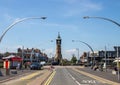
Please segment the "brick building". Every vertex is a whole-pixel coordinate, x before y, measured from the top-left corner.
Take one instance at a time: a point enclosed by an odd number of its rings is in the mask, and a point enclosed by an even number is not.
[[[33,49],[26,48],[28,49],[24,49],[18,48],[18,55],[23,58],[23,60],[24,64],[26,62],[38,62],[43,61],[47,62],[48,60],[48,58],[46,54],[41,52],[41,50],[32,48]]]

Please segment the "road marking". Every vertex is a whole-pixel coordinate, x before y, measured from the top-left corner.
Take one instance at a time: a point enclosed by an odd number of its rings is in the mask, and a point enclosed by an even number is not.
[[[72,69],[84,75],[88,76],[101,82],[104,83],[112,85],[120,85],[119,83],[108,80],[97,76],[91,74],[86,72],[81,71],[77,69]]]
[[[47,81],[46,81],[44,85],[49,85],[53,78],[56,72],[55,70],[50,76]]]
[[[77,80],[71,75],[70,75],[73,80]]]
[[[74,81],[79,85],[81,85],[78,81]]]
[[[70,77],[79,85],[82,85],[68,72],[67,72]]]
[[[20,80],[25,80],[30,79],[35,76],[36,76],[42,72],[39,71],[34,73],[33,73],[24,77],[20,78]]]

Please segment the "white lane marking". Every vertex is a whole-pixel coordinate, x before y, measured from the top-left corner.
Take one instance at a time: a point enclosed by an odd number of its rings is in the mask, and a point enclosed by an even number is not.
[[[79,85],[81,85],[78,81],[74,81]]]
[[[78,85],[83,85],[79,83],[70,73],[66,70],[68,74]]]
[[[77,80],[71,75],[70,75],[73,80]]]

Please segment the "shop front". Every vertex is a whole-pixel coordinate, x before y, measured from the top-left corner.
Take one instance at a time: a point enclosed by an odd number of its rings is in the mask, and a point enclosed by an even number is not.
[[[3,57],[4,62],[5,60],[9,60],[10,62],[10,68],[12,69],[16,69],[16,66],[17,68],[19,64],[19,67],[22,63],[22,58],[18,56],[12,55],[11,55],[7,57]]]

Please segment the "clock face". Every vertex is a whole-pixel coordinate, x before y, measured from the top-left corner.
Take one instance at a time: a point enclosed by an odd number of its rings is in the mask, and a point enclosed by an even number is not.
[[[59,40],[57,40],[57,44],[61,44],[61,41]]]

